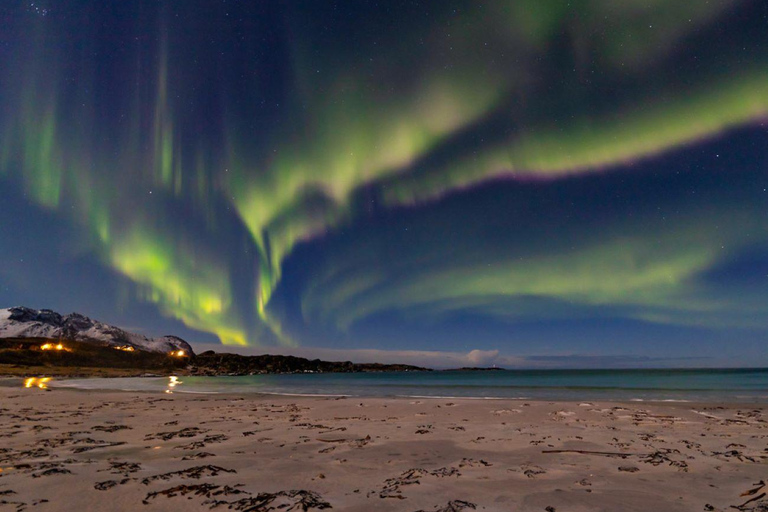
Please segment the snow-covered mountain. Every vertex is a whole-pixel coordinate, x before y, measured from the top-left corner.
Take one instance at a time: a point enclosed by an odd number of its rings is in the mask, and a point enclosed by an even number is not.
[[[151,338],[96,321],[77,313],[62,315],[50,310],[36,310],[24,307],[16,307],[7,309],[0,309],[0,338],[9,338],[14,337],[66,339],[116,346],[131,346],[136,349],[152,352],[168,352],[182,350],[189,355],[193,354],[190,345],[182,339],[174,336],[166,336],[159,338]]]

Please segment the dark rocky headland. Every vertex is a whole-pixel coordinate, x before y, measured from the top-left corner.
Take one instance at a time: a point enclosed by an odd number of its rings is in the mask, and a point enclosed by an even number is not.
[[[400,364],[360,364],[349,362],[334,362],[279,355],[263,355],[249,356],[209,351],[197,355],[191,352],[180,355],[176,353],[160,353],[138,350],[124,351],[112,346],[70,340],[37,338],[0,338],[0,375],[27,376],[36,375],[81,376],[120,376],[158,374],[196,375],[200,376],[311,373],[346,373],[412,371],[432,371],[426,368]],[[61,344],[62,349],[56,349]]]

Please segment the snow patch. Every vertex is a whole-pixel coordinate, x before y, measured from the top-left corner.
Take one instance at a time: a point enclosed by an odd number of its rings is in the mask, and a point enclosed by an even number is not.
[[[77,313],[63,316],[50,310],[37,310],[21,307],[0,310],[0,338],[18,337],[37,338],[64,338],[89,343],[104,343],[110,346],[132,346],[140,350],[152,352],[167,352],[182,350],[189,354],[193,353],[189,344],[182,339],[174,336],[166,336],[154,339],[93,320]]]

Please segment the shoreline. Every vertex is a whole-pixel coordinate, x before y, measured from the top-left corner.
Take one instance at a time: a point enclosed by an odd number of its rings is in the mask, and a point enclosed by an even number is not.
[[[56,376],[48,377],[49,376],[29,377],[0,375],[0,389],[23,388],[26,381],[33,381],[32,387],[44,377],[47,390],[61,390],[107,393],[137,393],[164,396],[168,394],[246,398],[256,396],[262,397],[335,398],[341,399],[434,400],[499,401],[573,404],[583,402],[635,405],[644,404],[677,404],[706,406],[725,404],[744,407],[761,407],[768,406],[768,398],[761,395],[755,397],[714,395],[711,400],[693,396],[689,398],[672,398],[605,396],[582,396],[572,397],[554,396],[560,390],[572,391],[577,390],[585,391],[589,390],[607,393],[623,393],[628,396],[637,393],[658,391],[651,388],[588,388],[544,387],[532,388],[520,387],[521,396],[444,395],[406,394],[398,393],[386,394],[342,393],[325,393],[255,390],[251,391],[235,390],[178,389],[175,382],[170,386],[158,384],[155,388],[139,387],[132,388],[104,387],[93,387],[63,384],[68,381],[102,381],[119,380],[132,381],[168,379],[176,379],[171,375],[150,374],[119,376]],[[553,391],[552,396],[525,396],[524,391],[532,389],[538,391]],[[235,379],[248,376],[226,376],[206,377],[182,375],[178,378]],[[702,393],[712,390],[690,389],[671,390],[683,393]],[[295,374],[276,374],[263,377],[291,377]],[[184,381],[178,381],[178,385],[183,385]],[[735,394],[741,390],[732,390]]]

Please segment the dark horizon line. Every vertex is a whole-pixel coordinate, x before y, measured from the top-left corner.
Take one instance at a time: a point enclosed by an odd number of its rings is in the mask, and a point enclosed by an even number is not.
[[[600,368],[592,367],[573,367],[551,368],[518,367],[514,368],[496,367],[470,367],[448,368],[432,368],[433,371],[512,371],[523,372],[540,371],[544,372],[551,371],[646,371],[661,372],[665,371],[688,372],[716,371],[723,372],[758,371],[764,372],[768,372],[768,367],[764,366],[758,366],[752,367],[748,366],[720,367],[713,367],[628,367],[624,368],[620,367],[604,367]]]

